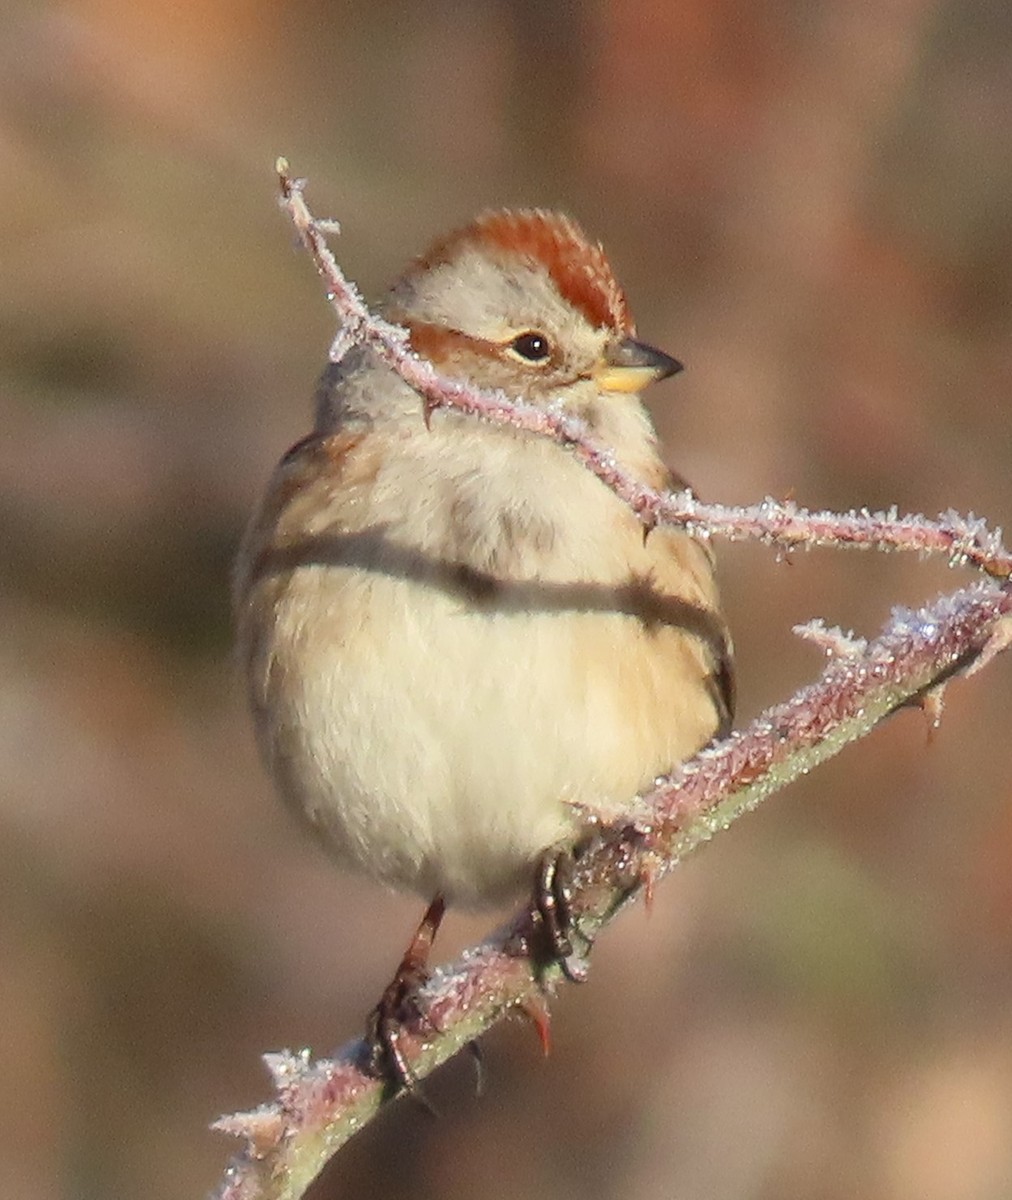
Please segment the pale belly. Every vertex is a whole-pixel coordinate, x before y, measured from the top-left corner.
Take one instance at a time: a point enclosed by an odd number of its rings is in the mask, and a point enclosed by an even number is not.
[[[382,576],[350,584],[339,568],[317,571],[291,583],[269,638],[268,705],[257,705],[258,736],[283,796],[312,825],[338,861],[388,884],[470,907],[497,904],[528,888],[541,851],[574,838],[586,818],[573,804],[609,815],[623,806],[657,774],[691,753],[710,738],[717,720],[705,679],[708,667],[700,644],[677,627],[645,627],[637,617],[606,611],[482,611],[462,598],[415,581]],[[325,593],[328,619],[300,626],[298,612]]]

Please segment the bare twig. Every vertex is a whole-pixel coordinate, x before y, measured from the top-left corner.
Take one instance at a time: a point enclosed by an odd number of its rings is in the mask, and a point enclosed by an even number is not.
[[[991,578],[916,611],[897,611],[881,635],[870,643],[814,623],[802,630],[831,656],[820,678],[743,729],[694,756],[631,805],[625,818],[606,827],[578,864],[573,905],[581,952],[587,954],[598,931],[630,900],[703,842],[778,789],[867,733],[896,708],[921,698],[960,671],[985,663],[1009,643],[1012,624],[1012,563],[998,536],[977,519],[948,514],[936,521],[895,515],[812,513],[770,500],[744,509],[701,504],[689,493],[666,495],[643,487],[569,418],[444,380],[407,348],[404,332],[374,317],[343,278],[324,240],[325,226],[312,217],[285,163],[279,161],[282,201],[313,256],[343,326],[342,345],[366,343],[417,390],[430,407],[450,407],[559,440],[638,512],[647,526],[659,522],[681,525],[702,536],[752,537],[781,546],[833,544],[946,553],[951,561],[971,563]],[[354,1041],[333,1059],[312,1063],[307,1052],[267,1055],[279,1098],[253,1112],[222,1118],[216,1127],[247,1139],[246,1150],[231,1163],[216,1195],[219,1200],[298,1200],[332,1154],[396,1094],[366,1072],[364,1045]],[[406,1029],[403,1044],[413,1072],[421,1079],[487,1028],[513,1011],[530,1016],[547,1044],[548,1000],[562,978],[558,965],[539,963],[531,953],[532,917],[523,911],[511,925],[436,974],[424,993],[430,1025]]]

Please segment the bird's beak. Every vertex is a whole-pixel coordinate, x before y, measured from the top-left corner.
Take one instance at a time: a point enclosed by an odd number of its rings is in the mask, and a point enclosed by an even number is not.
[[[670,376],[683,369],[681,363],[658,349],[629,337],[625,337],[609,343],[601,359],[592,371],[592,376],[599,388],[605,392],[634,393],[639,392],[650,383]]]

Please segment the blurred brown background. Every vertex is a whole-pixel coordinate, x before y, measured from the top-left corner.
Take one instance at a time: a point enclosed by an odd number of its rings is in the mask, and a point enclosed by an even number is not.
[[[607,244],[645,335],[689,366],[651,398],[672,459],[707,497],[741,502],[790,493],[808,505],[974,510],[1001,524],[1012,510],[1012,8],[1003,0],[478,2],[182,0],[7,0],[0,10],[0,1120],[3,1200],[175,1200],[211,1189],[234,1146],[206,1128],[214,1116],[267,1098],[261,1050],[308,1045],[322,1054],[354,1034],[397,958],[420,904],[337,875],[276,808],[256,759],[230,656],[227,572],[244,518],[276,457],[307,428],[311,392],[333,328],[312,269],[275,206],[272,162],[282,152],[310,179],[310,203],[344,223],[338,258],[374,296],[428,237],[490,204],[533,203],[567,208]],[[907,713],[693,857],[660,891],[652,919],[632,912],[600,944],[591,984],[556,1004],[555,1055],[543,1063],[530,1030],[513,1025],[488,1039],[488,1095],[475,1101],[466,1062],[450,1066],[432,1085],[443,1121],[401,1105],[340,1155],[313,1196],[679,1200],[990,1200],[1012,1193],[1012,675],[1007,661],[949,690],[947,718],[930,745],[920,716]],[[779,564],[757,547],[722,547],[723,582],[739,648],[743,719],[815,674],[821,662],[789,629],[814,614],[870,634],[896,602],[916,603],[965,578],[908,558],[816,552]],[[454,917],[442,950],[449,955],[491,922]]]

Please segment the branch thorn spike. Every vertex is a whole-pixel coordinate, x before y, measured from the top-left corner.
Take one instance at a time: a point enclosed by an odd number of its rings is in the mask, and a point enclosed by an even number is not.
[[[540,995],[527,995],[520,1002],[519,1006],[522,1012],[534,1026],[544,1056],[548,1057],[551,1050],[551,1019],[550,1012],[545,996]]]

